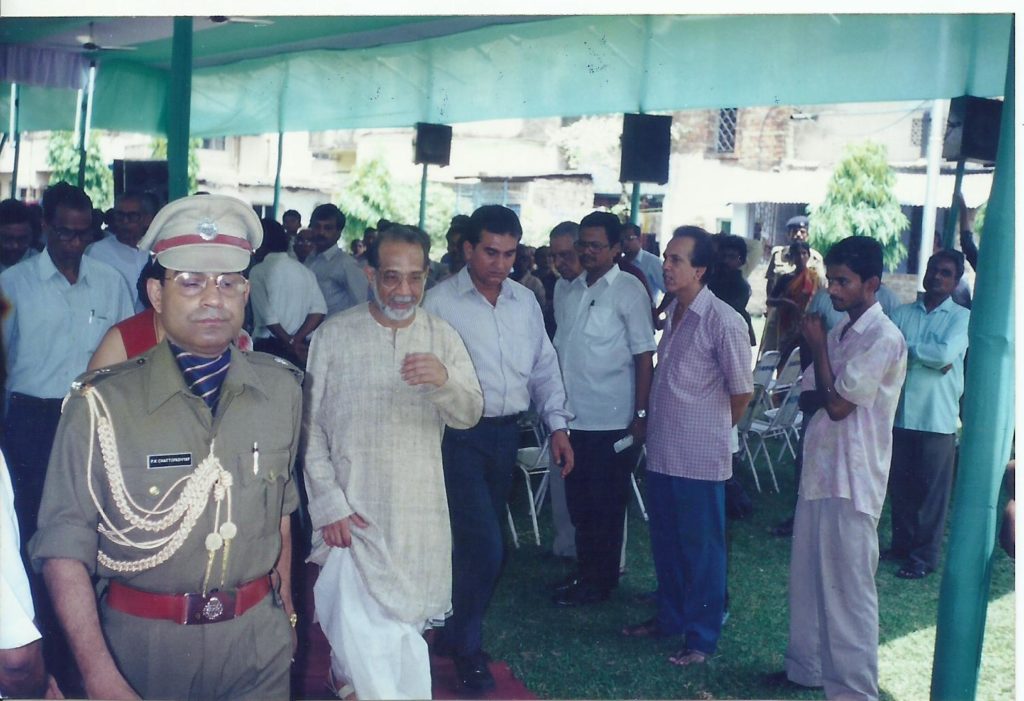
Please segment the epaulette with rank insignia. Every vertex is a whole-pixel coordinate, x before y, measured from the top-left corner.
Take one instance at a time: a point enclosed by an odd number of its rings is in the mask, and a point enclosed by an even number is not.
[[[90,386],[99,384],[106,378],[121,374],[128,370],[142,366],[146,363],[145,357],[139,356],[122,362],[88,371],[80,375],[71,383],[69,391],[65,396],[62,403],[62,412],[68,400],[73,394],[82,396],[85,390]]]
[[[246,358],[253,362],[254,364],[266,367],[275,367],[290,371],[299,385],[301,385],[304,377],[304,372],[286,359],[267,353],[256,351],[250,351],[245,353]]]

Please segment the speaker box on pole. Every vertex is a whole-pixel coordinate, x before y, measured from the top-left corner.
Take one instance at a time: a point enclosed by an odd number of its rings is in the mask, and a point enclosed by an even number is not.
[[[981,98],[965,95],[951,100],[942,153],[943,158],[950,160],[968,160],[987,163],[995,163],[1001,118],[1002,102],[998,100]]]
[[[159,197],[161,204],[168,202],[169,188],[168,165],[166,160],[123,160],[115,159],[113,164],[114,193],[116,198],[126,191],[147,192],[152,193]]]
[[[432,164],[444,166],[449,165],[452,134],[452,127],[448,125],[424,123],[416,123],[416,136],[414,142],[414,164]]]
[[[668,115],[628,114],[624,114],[621,144],[620,182],[649,182],[664,184],[668,181],[672,117]]]

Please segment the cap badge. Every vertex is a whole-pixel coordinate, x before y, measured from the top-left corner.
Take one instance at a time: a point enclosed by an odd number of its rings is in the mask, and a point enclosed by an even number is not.
[[[202,218],[197,225],[197,232],[202,239],[206,241],[212,241],[218,236],[218,228],[216,223],[210,218]]]

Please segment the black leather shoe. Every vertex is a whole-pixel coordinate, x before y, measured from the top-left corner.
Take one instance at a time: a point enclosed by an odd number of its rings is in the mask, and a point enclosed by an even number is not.
[[[457,655],[453,657],[458,683],[460,689],[471,692],[486,692],[495,689],[495,681],[488,668],[488,657],[483,651],[479,651],[469,655]]]
[[[573,607],[599,603],[605,601],[610,598],[610,592],[603,590],[599,590],[582,583],[579,583],[555,595],[552,600],[555,605],[559,607]]]
[[[551,585],[551,592],[557,595],[580,585],[581,581],[578,574],[574,573],[565,578]]]

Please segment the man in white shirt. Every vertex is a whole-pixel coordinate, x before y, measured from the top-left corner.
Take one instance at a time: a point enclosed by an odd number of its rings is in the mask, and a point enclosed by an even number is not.
[[[138,244],[146,232],[157,210],[153,197],[140,192],[126,191],[116,200],[113,212],[114,227],[113,234],[94,243],[87,248],[86,254],[115,268],[124,278],[129,288],[133,293],[133,302],[136,312],[141,311],[144,307],[138,296],[137,285],[139,275],[149,258],[148,252],[138,250]]]
[[[628,497],[631,471],[646,433],[646,414],[655,346],[649,296],[638,279],[621,272],[615,262],[620,252],[620,221],[609,212],[594,212],[581,219],[579,237],[575,244],[584,273],[570,283],[562,322],[553,341],[559,356],[570,411],[574,417],[569,424],[576,467],[566,480],[566,494],[575,532],[578,572],[555,590],[554,603],[565,608],[605,601],[618,583],[623,520]],[[616,444],[629,436],[633,447],[621,448]]]
[[[561,317],[563,324],[569,323],[563,319],[567,312],[566,298],[572,282],[583,272],[575,246],[579,231],[578,223],[564,220],[552,229],[549,237],[550,253],[559,277],[556,281],[553,293],[553,312],[556,331]],[[561,557],[576,559],[575,529],[569,514],[565,492],[565,485],[559,466],[552,464],[549,471],[549,489],[552,511],[554,535],[552,545],[552,554]]]
[[[563,466],[563,476],[573,469],[573,454],[566,431],[568,416],[557,358],[546,333],[541,310],[533,293],[508,278],[523,229],[514,211],[498,205],[486,205],[474,211],[462,244],[467,266],[429,291],[424,308],[450,323],[459,332],[474,363],[484,396],[483,419],[470,430],[446,429],[442,449],[453,541],[453,612],[437,642],[436,650],[453,655],[460,687],[475,694],[495,688],[482,647],[483,618],[496,585],[504,554],[503,522],[518,446],[518,420],[532,402],[551,431],[552,461]]]
[[[308,348],[307,337],[323,322],[327,307],[314,273],[287,254],[288,238],[283,227],[275,221],[267,219],[262,222],[264,235],[262,247],[266,254],[262,262],[253,267],[249,276],[251,290],[250,295],[254,321],[254,349],[283,357],[300,366],[304,366]]]
[[[12,487],[5,460],[0,452],[0,613],[0,697],[42,697],[46,684],[42,653],[41,636],[33,621],[35,615],[29,584],[21,557],[18,523],[15,515]]]
[[[305,259],[304,264],[315,274],[326,302],[328,316],[366,301],[368,297],[368,287],[366,277],[357,261],[339,246],[340,237],[345,225],[345,215],[334,204],[323,204],[314,209],[309,223],[316,251]]]

